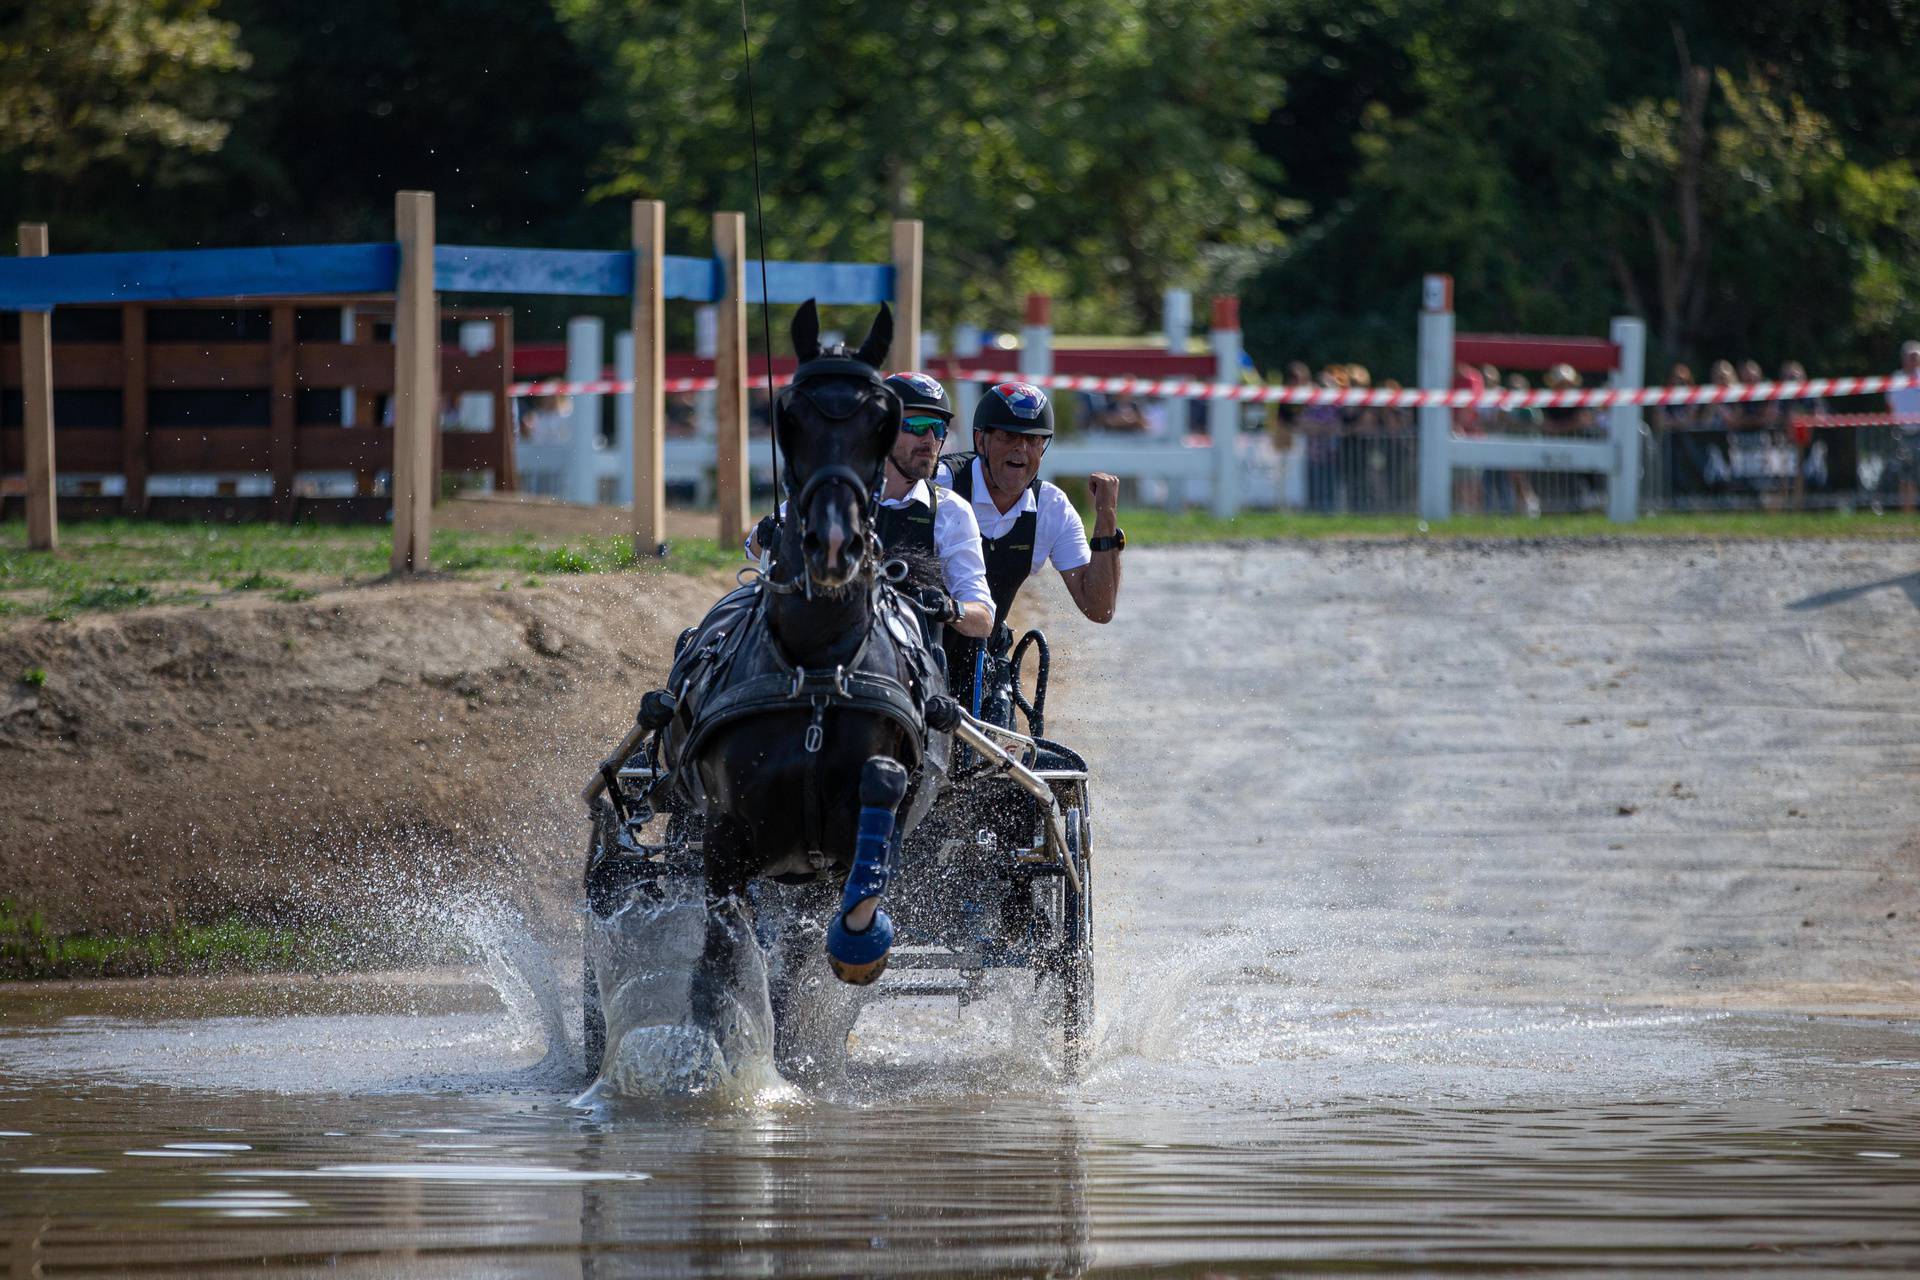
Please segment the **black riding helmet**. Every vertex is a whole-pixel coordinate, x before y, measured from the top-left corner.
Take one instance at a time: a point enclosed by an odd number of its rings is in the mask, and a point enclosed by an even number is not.
[[[1054,413],[1048,397],[1037,386],[1021,381],[1010,381],[995,385],[982,395],[973,416],[972,428],[976,431],[993,430],[1051,438],[1054,434]]]
[[[934,414],[951,423],[954,416],[952,405],[941,382],[927,374],[915,371],[903,371],[892,374],[885,379],[884,385],[893,390],[900,400],[905,414]]]

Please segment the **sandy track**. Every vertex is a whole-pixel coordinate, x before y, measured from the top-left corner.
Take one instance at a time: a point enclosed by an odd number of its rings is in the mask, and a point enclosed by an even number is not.
[[[1104,629],[1080,621],[1056,585],[1035,602],[1064,660],[1052,730],[1090,755],[1098,782],[1101,963],[1111,980],[1162,961],[1168,947],[1195,947],[1184,963],[1347,998],[1535,999],[1893,1013],[1920,1013],[1920,808],[1914,800],[1920,773],[1920,555],[1908,544],[1632,544],[1618,545],[1320,545],[1130,551],[1120,619]]]

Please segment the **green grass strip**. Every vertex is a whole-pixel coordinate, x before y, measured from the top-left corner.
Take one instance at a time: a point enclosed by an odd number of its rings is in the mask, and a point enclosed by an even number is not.
[[[53,934],[41,913],[0,900],[0,979],[80,978],[240,972],[272,972],[340,968],[341,936],[328,929],[300,931],[251,924],[235,919],[128,936]]]
[[[171,603],[189,603],[232,592],[268,593],[287,602],[309,598],[317,586],[356,585],[384,579],[389,569],[391,531],[381,526],[330,526],[259,523],[223,525],[106,520],[67,523],[57,552],[28,552],[24,522],[0,522],[0,617],[37,613],[54,618]],[[638,571],[701,574],[739,563],[739,553],[710,539],[678,539],[667,559],[635,558],[628,536],[572,538],[442,531],[434,535],[431,569],[457,576],[501,575],[525,581],[536,576]]]

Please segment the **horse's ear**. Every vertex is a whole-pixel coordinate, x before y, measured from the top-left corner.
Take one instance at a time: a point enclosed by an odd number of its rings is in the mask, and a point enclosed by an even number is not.
[[[856,355],[858,359],[878,369],[884,365],[893,340],[894,326],[890,308],[886,303],[882,303],[878,314]],[[910,358],[906,363],[911,365],[914,361]]]
[[[819,335],[820,331],[819,319],[815,301],[810,298],[799,308],[792,322],[791,335],[796,357],[799,362],[804,363],[817,357],[820,353]]]
[[[890,452],[899,433],[904,415],[904,405],[898,394],[891,386],[883,387],[888,411],[876,428],[882,455]]]

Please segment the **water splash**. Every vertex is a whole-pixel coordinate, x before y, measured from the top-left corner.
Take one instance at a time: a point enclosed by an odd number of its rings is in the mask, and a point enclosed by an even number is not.
[[[694,1103],[721,1106],[753,1101],[787,1088],[774,1066],[774,1027],[766,958],[745,905],[732,901],[710,907],[698,885],[669,891],[664,899],[638,894],[606,918],[589,913],[586,943],[606,1024],[607,1050],[594,1084],[574,1102],[576,1106]]]

